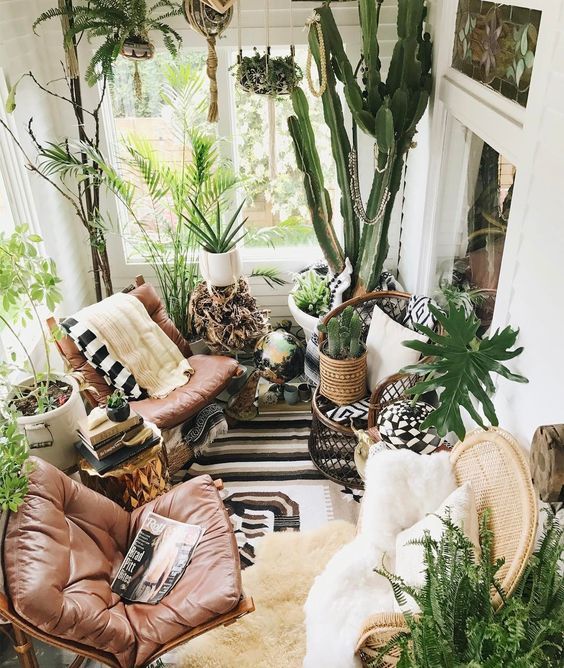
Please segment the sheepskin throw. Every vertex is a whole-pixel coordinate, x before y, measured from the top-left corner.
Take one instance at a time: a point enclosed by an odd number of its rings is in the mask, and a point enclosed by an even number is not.
[[[243,588],[246,594],[253,597],[256,610],[233,625],[217,629],[192,640],[180,649],[175,659],[176,665],[187,668],[301,668],[305,652],[305,633],[303,605],[314,579],[323,569],[333,554],[344,544],[353,539],[355,531],[354,525],[341,521],[333,521],[314,531],[301,533],[297,532],[272,533],[263,538],[257,550],[257,562],[243,572]]]
[[[83,309],[74,316],[75,320],[84,324],[88,329],[92,330],[107,348],[111,356],[132,372],[139,386],[145,389],[151,397],[164,398],[175,389],[186,384],[194,372],[187,359],[183,357],[179,349],[155,322],[151,318],[142,303],[133,295],[118,293]]]

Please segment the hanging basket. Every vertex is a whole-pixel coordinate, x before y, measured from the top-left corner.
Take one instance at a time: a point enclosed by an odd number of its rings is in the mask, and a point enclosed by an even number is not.
[[[205,38],[208,44],[207,73],[210,83],[210,98],[208,116],[208,122],[216,122],[219,116],[218,109],[218,97],[217,74],[218,61],[216,49],[216,41],[230,24],[233,14],[233,8],[229,7],[220,12],[200,0],[184,0],[183,8],[186,19],[192,29],[197,33]]]
[[[246,92],[273,97],[290,94],[299,84],[303,77],[302,69],[295,62],[294,48],[291,46],[291,56],[271,57],[269,47],[263,55],[255,48],[252,56],[239,55],[236,71],[237,84]]]
[[[124,42],[120,52],[122,56],[134,61],[145,60],[149,60],[154,57],[155,49],[154,45],[146,38],[138,36],[129,36]]]

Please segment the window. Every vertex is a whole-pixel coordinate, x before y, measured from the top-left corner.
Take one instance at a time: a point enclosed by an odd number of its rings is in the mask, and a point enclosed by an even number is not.
[[[437,285],[446,283],[458,288],[478,289],[482,295],[475,309],[484,327],[488,327],[492,319],[506,237],[516,169],[511,162],[453,117],[449,117],[439,200],[438,234],[436,245],[435,280]]]
[[[244,242],[246,249],[265,249],[272,239],[278,251],[291,247],[314,246],[316,242],[303,187],[303,176],[297,168],[293,145],[287,126],[287,118],[293,113],[291,100],[287,95],[276,99],[247,94],[233,83],[236,163],[245,181],[245,190],[249,201],[243,213],[248,219],[248,234]],[[310,117],[315,131],[317,146],[320,155],[331,156],[331,146],[329,130],[323,119],[322,105],[319,100],[313,97],[305,84],[304,88],[310,105]],[[339,211],[338,200],[339,194],[333,160],[327,160],[326,185],[332,199],[334,215]],[[307,53],[306,47],[296,49],[296,61],[304,73]],[[287,55],[287,51],[272,49],[272,56]],[[269,229],[275,234],[261,235],[261,231]]]
[[[14,222],[8,199],[6,188],[1,173],[0,176],[0,232],[9,232],[14,226]]]

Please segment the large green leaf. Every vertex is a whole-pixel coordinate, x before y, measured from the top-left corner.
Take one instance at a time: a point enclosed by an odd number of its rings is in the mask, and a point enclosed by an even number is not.
[[[467,314],[463,308],[451,303],[446,313],[431,304],[430,309],[441,327],[441,332],[437,333],[424,326],[416,326],[419,331],[429,337],[429,342],[405,341],[404,345],[429,357],[430,361],[408,366],[403,371],[424,375],[425,379],[419,382],[409,390],[409,394],[419,395],[436,390],[440,392],[439,405],[424,421],[422,428],[435,427],[442,437],[452,430],[462,440],[466,433],[460,409],[465,409],[475,422],[482,427],[487,427],[487,423],[497,426],[498,420],[491,397],[495,388],[492,374],[497,374],[510,380],[523,383],[529,382],[523,376],[513,373],[500,362],[516,358],[524,348],[514,348],[519,331],[508,326],[483,339],[477,337],[480,322],[474,313]]]

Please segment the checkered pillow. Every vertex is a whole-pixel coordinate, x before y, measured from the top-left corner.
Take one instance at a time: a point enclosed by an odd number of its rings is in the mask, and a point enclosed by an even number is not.
[[[129,370],[111,356],[105,344],[90,330],[74,318],[70,317],[61,322],[61,326],[72,339],[80,350],[85,356],[91,366],[102,374],[107,383],[117,389],[121,389],[128,398],[133,399],[145,398],[148,394],[137,383],[133,375]]]

